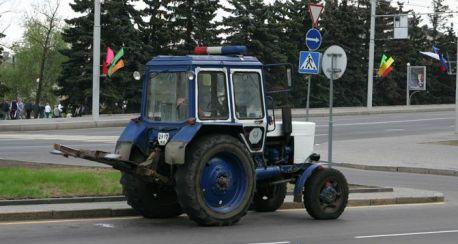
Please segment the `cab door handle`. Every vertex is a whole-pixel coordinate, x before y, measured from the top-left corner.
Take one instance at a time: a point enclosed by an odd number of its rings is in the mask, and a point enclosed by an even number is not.
[[[265,121],[261,120],[255,120],[254,123],[259,124],[261,124]]]

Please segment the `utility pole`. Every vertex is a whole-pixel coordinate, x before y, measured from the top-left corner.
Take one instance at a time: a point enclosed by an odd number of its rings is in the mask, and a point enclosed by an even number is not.
[[[93,120],[99,120],[99,105],[100,83],[100,50],[101,28],[100,19],[101,7],[100,0],[94,0],[94,19],[93,42],[93,85],[92,112]]]
[[[375,28],[376,6],[376,0],[371,0],[371,11],[370,32],[369,53],[368,75],[367,99],[367,108],[370,109],[372,108],[373,85],[374,58],[375,34]]]
[[[456,60],[456,69],[455,71],[456,79],[455,104],[455,133],[458,134],[458,35],[457,33],[457,38],[456,43],[457,47]]]

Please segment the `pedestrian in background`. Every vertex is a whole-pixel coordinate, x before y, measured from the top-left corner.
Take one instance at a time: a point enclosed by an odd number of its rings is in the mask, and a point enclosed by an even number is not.
[[[58,108],[59,107],[55,105],[53,110],[54,118],[60,118],[60,112]]]
[[[50,114],[52,110],[51,111],[51,107],[48,102],[47,104],[46,102],[46,105],[44,109],[45,117],[48,118],[49,118]]]
[[[24,107],[26,115],[26,119],[31,119],[31,115],[33,108],[32,101],[29,99],[26,103]]]
[[[23,119],[24,105],[24,104],[20,98],[17,98],[17,108],[16,119]]]
[[[1,112],[3,116],[2,117],[3,120],[7,120],[9,116],[10,104],[8,100],[4,100],[2,103],[1,108],[0,107],[1,111]]]
[[[40,118],[44,118],[45,116],[45,107],[47,106],[45,106],[43,101],[40,101],[39,106],[39,116]]]
[[[12,119],[12,120],[16,119],[17,109],[18,109],[17,105],[17,101],[16,100],[12,100],[10,107],[10,119]]]

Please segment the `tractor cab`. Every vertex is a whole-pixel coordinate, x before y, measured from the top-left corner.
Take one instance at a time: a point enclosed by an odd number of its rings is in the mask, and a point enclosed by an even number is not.
[[[226,126],[232,126],[232,133],[243,134],[243,139],[249,146],[249,150],[253,152],[261,152],[264,144],[264,140],[267,127],[267,117],[263,84],[262,64],[255,57],[245,56],[246,48],[242,46],[216,48],[196,48],[196,55],[178,56],[158,56],[148,62],[144,80],[143,93],[142,119],[157,126],[166,125],[184,126],[191,123],[198,123],[205,127],[212,126],[209,130],[217,130]],[[213,54],[219,51],[220,55],[206,55]]]

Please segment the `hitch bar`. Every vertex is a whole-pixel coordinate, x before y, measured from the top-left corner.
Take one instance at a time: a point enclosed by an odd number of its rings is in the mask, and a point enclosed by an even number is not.
[[[65,157],[71,156],[76,158],[80,158],[112,166],[115,169],[125,172],[138,175],[145,176],[148,181],[161,181],[165,183],[170,183],[170,179],[156,172],[155,168],[149,167],[154,165],[150,164],[159,157],[159,152],[155,151],[148,157],[147,161],[142,163],[138,163],[128,160],[122,159],[121,155],[111,153],[97,150],[93,151],[92,150],[78,149],[71,148],[63,145],[58,144],[54,144],[53,146],[54,150],[50,152],[52,154],[61,155]]]

